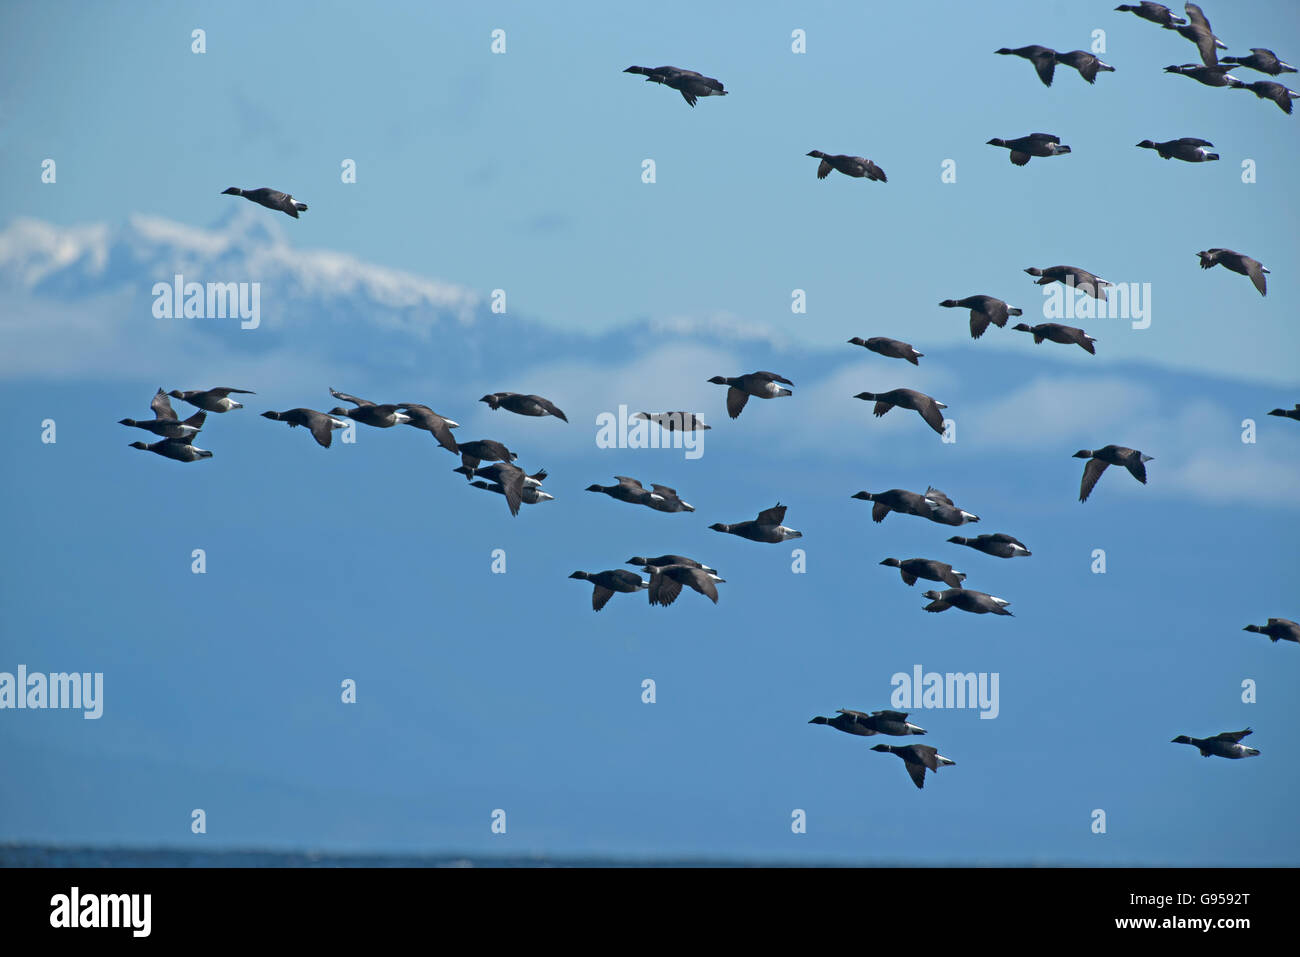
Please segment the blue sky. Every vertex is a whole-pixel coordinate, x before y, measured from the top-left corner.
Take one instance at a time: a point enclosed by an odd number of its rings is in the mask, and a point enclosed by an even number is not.
[[[1191,43],[1105,4],[951,4],[921,23],[905,4],[653,8],[489,6],[132,6],[7,5],[0,14],[0,284],[8,557],[0,583],[0,669],[103,671],[106,714],[0,711],[4,773],[0,841],[868,861],[1297,864],[1295,649],[1240,631],[1271,616],[1295,618],[1298,424],[1264,414],[1297,401],[1295,122],[1270,103],[1160,72],[1196,56]],[[329,386],[380,401],[422,401],[462,422],[459,437],[505,440],[557,498],[511,518],[498,498],[465,488],[453,458],[414,429],[368,430],[328,450],[256,413],[299,406],[330,408]],[[963,313],[935,303],[985,291],[1041,317],[1043,296],[1022,269],[1062,262],[1151,287],[1151,328],[1093,318],[1098,356],[996,328],[972,343]],[[958,762],[915,791],[897,759],[806,720],[838,708],[888,708],[891,674],[923,669],[1000,674],[1000,716],[959,709],[913,712],[931,743]],[[216,457],[185,466],[125,448],[155,388],[254,388],[246,409],[210,418],[198,444]],[[665,551],[701,558],[728,578],[716,607],[691,592],[666,610],[623,595],[593,615],[589,587],[565,576]],[[946,543],[948,528],[897,515],[876,526],[854,491],[933,485],[1033,549],[1032,559],[1001,561]],[[262,282],[263,326],[152,318],[150,288],[179,270],[196,280]],[[700,410],[713,427],[696,462],[673,450],[597,449],[595,416],[619,407]],[[882,557],[950,560],[976,588],[1010,599],[1016,618],[927,613]],[[1300,34],[1293,4],[1205,6],[1232,53],[1263,45],[1296,63]],[[1100,27],[1115,71],[1091,86],[1063,67],[1050,90],[1000,45],[1086,49]],[[951,445],[901,409],[878,421],[852,394],[905,386],[936,394],[959,427]],[[1112,469],[1082,506],[1074,450],[1115,442],[1153,454],[1146,488]],[[698,512],[667,516],[581,491],[618,473],[675,486]],[[733,423],[709,377],[771,368],[796,382],[794,398],[752,403]],[[675,63],[722,78],[731,94],[688,108],[676,93],[620,73],[629,64]],[[805,538],[778,547],[717,535],[708,524],[744,520],[779,500]],[[1252,254],[1272,269],[1267,298],[1223,268],[1202,273],[1193,254],[1216,245]],[[1229,763],[1168,742],[1249,726],[1261,758]],[[1074,153],[1015,168],[986,139],[1056,132]],[[809,149],[868,155],[889,173],[888,184],[816,176]],[[547,394],[571,423],[491,412],[476,399],[498,389]],[[1132,144],[1181,136],[1211,139],[1224,159],[1211,165],[1168,163]],[[311,206],[297,222],[219,192],[229,185],[288,189]],[[926,354],[919,369],[847,346],[849,335],[900,337]],[[190,809],[207,810],[208,834],[190,834]],[[207,550],[208,573],[190,574],[191,549]],[[358,681],[358,703],[338,702],[343,678]],[[507,834],[489,832],[492,809],[507,810]],[[193,28],[207,30],[207,54],[189,52]],[[807,811],[808,833],[791,834],[792,809]],[[792,546],[806,550],[807,573],[791,573]],[[789,52],[793,29],[807,31],[807,54]],[[496,288],[509,296],[504,317],[487,309]],[[807,291],[807,314],[790,312],[792,289]],[[1106,549],[1107,574],[1091,573],[1092,549]],[[493,28],[506,30],[507,53],[489,52]],[[342,160],[357,161],[357,183],[340,183]],[[56,420],[57,443],[40,443],[42,420]],[[44,158],[57,160],[57,183],[40,182]],[[1095,808],[1107,811],[1107,834],[1089,831]],[[656,160],[657,183],[641,183],[642,159]],[[494,548],[506,550],[507,573],[490,573]],[[657,703],[640,702],[645,677],[657,681]]]

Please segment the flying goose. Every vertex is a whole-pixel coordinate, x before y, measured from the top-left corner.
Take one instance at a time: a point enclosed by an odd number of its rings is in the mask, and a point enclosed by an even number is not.
[[[856,394],[855,398],[876,403],[873,409],[874,416],[879,417],[883,416],[895,406],[917,412],[933,430],[942,435],[944,430],[942,410],[946,405],[925,394],[909,389],[896,389],[883,393],[864,392]]]
[[[981,294],[969,296],[960,300],[947,299],[939,303],[940,307],[953,308],[965,308],[970,310],[970,331],[972,339],[981,338],[991,322],[1001,328],[1005,326],[1009,316],[1022,316],[1022,309],[1008,306],[1006,302],[991,296]]]
[[[761,511],[754,520],[731,524],[717,523],[709,526],[711,530],[733,534],[751,541],[765,543],[779,543],[790,539],[802,537],[803,533],[782,525],[788,507],[778,504],[774,507]]]
[[[1162,26],[1175,26],[1184,24],[1188,21],[1174,15],[1168,6],[1150,0],[1143,0],[1138,5],[1122,4],[1116,7],[1116,11],[1131,12],[1144,19]]]
[[[408,416],[407,425],[430,433],[443,448],[453,453],[459,453],[459,448],[450,430],[459,427],[459,423],[438,414],[426,405],[415,403],[399,403],[396,408]]]
[[[941,766],[953,766],[956,762],[939,754],[936,748],[927,745],[915,744],[904,746],[896,746],[885,744],[878,744],[870,750],[882,752],[893,753],[903,759],[909,775],[918,789],[924,788],[925,770],[937,773]]]
[[[901,578],[906,585],[913,586],[918,578],[944,583],[954,588],[961,588],[967,574],[954,570],[950,564],[929,559],[915,558],[900,561],[894,558],[888,558],[880,562],[880,565],[899,568]]]
[[[695,512],[694,507],[680,498],[675,489],[662,485],[652,483],[651,489],[652,495],[646,504],[658,511],[673,513],[678,512]]]
[[[1134,477],[1144,485],[1147,481],[1145,464],[1153,458],[1134,449],[1113,445],[1109,445],[1097,450],[1080,450],[1071,457],[1089,459],[1082,477],[1079,502],[1086,501],[1103,472],[1111,465],[1118,465],[1127,468]]]
[[[299,212],[308,210],[308,206],[304,203],[297,201],[289,194],[265,187],[250,190],[246,190],[236,187],[231,187],[223,191],[223,195],[239,195],[269,209],[281,211],[296,219],[299,218]]]
[[[717,96],[727,95],[722,83],[714,78],[704,76],[697,72],[669,66],[654,68],[632,66],[624,70],[625,73],[632,73],[646,76],[648,82],[655,82],[679,91],[689,106],[694,107],[698,97]]]
[[[1067,145],[1062,145],[1058,136],[1044,133],[1032,133],[1025,136],[1009,140],[994,138],[987,141],[987,145],[1007,148],[1011,151],[1009,158],[1011,163],[1018,166],[1025,166],[1033,156],[1044,157],[1068,154],[1072,149]]]
[[[200,431],[206,419],[206,412],[200,410],[182,422],[171,407],[167,393],[160,388],[149,404],[156,417],[152,420],[138,420],[127,418],[119,420],[119,424],[142,429],[164,438],[179,438]]]
[[[1300,624],[1284,618],[1269,618],[1265,626],[1251,625],[1246,626],[1243,630],[1249,632],[1266,635],[1274,642],[1283,640],[1300,643]]]
[[[614,476],[618,484],[607,486],[602,486],[598,484],[593,484],[587,487],[586,491],[604,493],[615,499],[631,504],[650,506],[653,498],[662,500],[663,496],[658,493],[645,489],[638,480],[624,476]]]
[[[330,394],[340,400],[354,403],[356,408],[349,410],[339,407],[330,410],[330,415],[347,417],[363,424],[378,428],[388,428],[409,422],[412,417],[399,411],[397,404],[385,404],[381,405],[331,389]]]
[[[129,447],[153,452],[167,458],[183,462],[192,462],[200,459],[213,457],[213,452],[196,448],[192,444],[194,433],[182,437],[168,438],[149,444],[139,441],[130,443]]]
[[[1017,557],[1026,557],[1033,555],[1021,541],[1004,533],[993,533],[991,534],[982,534],[974,538],[955,536],[948,538],[948,542],[966,546],[992,556],[1007,559]]]
[[[1272,51],[1265,48],[1250,48],[1252,55],[1248,57],[1225,56],[1221,58],[1223,62],[1230,63],[1270,75],[1276,76],[1286,72],[1297,72],[1296,68],[1280,60]]]
[[[1105,63],[1092,54],[1081,50],[1075,50],[1063,54],[1058,52],[1055,56],[1056,62],[1076,69],[1087,83],[1093,84],[1099,71],[1106,72],[1115,72],[1115,67]]]
[[[504,470],[517,468],[515,466],[498,463],[480,467],[472,470],[464,465],[452,470],[469,478],[481,476],[492,482],[500,482]],[[530,475],[524,475],[523,482],[524,486],[541,486],[548,474],[544,468],[537,472]]]
[[[179,399],[208,412],[222,413],[239,408],[244,408],[242,404],[229,398],[230,393],[249,394],[257,394],[252,391],[226,387],[220,387],[207,390],[191,390],[187,391],[173,390],[168,393],[171,397]]]
[[[554,416],[568,423],[566,415],[548,399],[535,395],[526,395],[508,392],[499,392],[485,396],[479,401],[487,403],[492,410],[503,408],[517,414],[536,417],[545,416]]]
[[[717,583],[726,581],[700,568],[684,565],[668,565],[651,568],[651,577],[648,587],[649,604],[666,606],[671,605],[681,592],[684,585],[689,587],[710,599],[716,605],[718,601]]]
[[[1185,137],[1174,140],[1161,142],[1154,142],[1148,139],[1142,141],[1136,146],[1155,150],[1159,156],[1167,160],[1173,158],[1194,163],[1219,160],[1219,154],[1208,152],[1207,147],[1214,147],[1211,142],[1198,138]]]
[[[1029,60],[1033,65],[1040,79],[1045,86],[1051,86],[1058,55],[1055,50],[1041,45],[1030,45],[1019,48],[1002,48],[994,52],[1003,55],[1015,55]]]
[[[347,423],[324,413],[306,408],[295,408],[282,412],[268,411],[260,414],[270,420],[287,422],[291,428],[305,426],[319,445],[328,449],[332,442],[332,430],[346,428]]]
[[[877,523],[882,522],[890,511],[926,517],[934,506],[924,495],[902,489],[891,489],[881,493],[872,493],[865,491],[860,491],[851,496],[853,499],[873,502],[872,520]]]
[[[1292,409],[1278,408],[1270,411],[1267,415],[1274,416],[1285,417],[1300,421],[1300,402]]]
[[[924,611],[938,613],[953,607],[968,612],[978,614],[992,613],[996,615],[1013,616],[1006,608],[1010,602],[983,592],[961,588],[951,588],[941,592],[933,590],[924,592],[922,597],[931,599],[931,603],[924,607]]]
[[[484,461],[510,463],[518,457],[501,443],[490,439],[482,439],[456,444],[462,459],[462,465],[468,470],[466,474],[467,480],[471,480],[476,473],[478,465]]]
[[[1271,81],[1258,81],[1247,83],[1232,78],[1231,86],[1235,89],[1248,89],[1255,93],[1259,99],[1269,99],[1275,102],[1283,112],[1289,114],[1293,112],[1292,100],[1300,96],[1300,93],[1291,90],[1282,84]]]
[[[708,380],[710,383],[729,386],[726,398],[727,411],[731,418],[738,418],[751,395],[766,399],[792,395],[792,391],[778,386],[777,382],[793,386],[790,380],[771,372],[758,371],[737,377],[714,376]]]
[[[1233,69],[1233,65],[1222,65],[1216,64],[1210,65],[1184,64],[1167,66],[1164,71],[1189,77],[1205,85],[1216,88],[1238,86],[1243,85],[1240,80],[1230,75],[1229,71]]]
[[[958,526],[968,523],[981,521],[979,516],[955,506],[951,499],[941,491],[930,486],[925,493],[925,497],[930,506],[930,513],[923,516],[934,522],[954,526]]]
[[[575,571],[568,578],[588,581],[593,584],[592,605],[594,611],[600,611],[615,593],[631,593],[649,588],[649,583],[635,573],[621,569],[611,569],[592,574],[584,571]]]
[[[844,709],[837,709],[837,715],[832,718],[817,715],[807,723],[829,726],[846,733],[862,736],[871,736],[882,734],[893,736],[924,735],[926,730],[907,721],[908,713],[889,710],[874,711],[870,713]]]
[[[455,471],[463,471],[470,479],[480,474],[490,479],[495,485],[489,485],[490,490],[495,491],[499,490],[506,500],[508,508],[512,516],[517,516],[523,500],[525,486],[529,484],[523,469],[509,463],[502,462],[491,466],[491,475],[488,468],[478,471],[462,467]],[[530,487],[538,489],[541,481],[534,479]],[[545,477],[543,470],[540,474]]]
[[[1032,267],[1025,269],[1026,273],[1037,278],[1035,285],[1046,285],[1052,282],[1059,282],[1070,288],[1078,288],[1095,298],[1106,302],[1108,298],[1106,287],[1113,284],[1079,267],[1059,265],[1042,268]]]
[[[1033,326],[1023,323],[1013,326],[1013,330],[1032,333],[1035,344],[1041,344],[1045,339],[1062,344],[1077,344],[1090,354],[1095,355],[1095,339],[1085,333],[1082,329],[1055,323],[1041,323]]]
[[[1271,272],[1257,260],[1229,249],[1215,248],[1197,253],[1201,268],[1209,269],[1216,265],[1222,265],[1226,269],[1242,275],[1248,276],[1261,295],[1266,295],[1266,283],[1265,274]]]
[[[904,359],[914,365],[919,366],[918,359],[925,355],[916,351],[911,344],[890,338],[884,337],[873,337],[866,339],[855,337],[848,340],[849,344],[860,346],[886,357]]]
[[[1227,45],[1213,34],[1212,30],[1200,7],[1194,3],[1187,2],[1184,9],[1190,22],[1185,24],[1165,23],[1164,28],[1173,30],[1196,45],[1205,66],[1213,66],[1217,64],[1217,49],[1227,49]]]
[[[1180,735],[1171,740],[1171,743],[1189,744],[1198,748],[1202,757],[1217,756],[1233,759],[1237,759],[1260,755],[1260,750],[1240,744],[1242,738],[1253,733],[1251,728],[1235,732],[1222,732],[1210,738],[1202,739]]]
[[[704,422],[698,414],[684,411],[656,413],[639,412],[634,413],[632,417],[643,419],[653,422],[668,431],[693,431],[708,430],[713,428]]]
[[[525,484],[522,488],[521,499],[522,503],[532,505],[545,501],[555,500],[553,496],[542,490],[540,486]],[[509,499],[506,489],[499,483],[490,483],[479,480],[469,482],[472,487],[489,491],[507,496],[508,505]],[[512,510],[512,514],[517,514],[516,510]]]
[[[630,558],[626,563],[650,569],[672,565],[683,565],[689,567],[702,569],[706,573],[717,575],[717,570],[692,559],[677,555],[663,555],[653,558],[649,558],[637,556]]]
[[[847,176],[859,178],[866,178],[872,181],[887,182],[886,173],[872,161],[864,157],[839,154],[833,155],[815,149],[805,155],[821,160],[817,170],[817,179],[825,179],[833,169]]]

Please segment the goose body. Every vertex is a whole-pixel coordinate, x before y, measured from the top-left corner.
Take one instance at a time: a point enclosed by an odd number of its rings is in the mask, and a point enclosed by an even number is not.
[[[891,753],[903,759],[909,775],[918,789],[923,788],[926,770],[936,773],[943,766],[953,766],[956,762],[939,754],[936,748],[927,745],[917,744],[898,746],[879,744],[870,749],[877,752]]]
[[[1033,133],[1025,136],[1009,140],[998,138],[989,139],[986,144],[1010,149],[1010,163],[1019,166],[1025,166],[1032,157],[1047,157],[1068,154],[1071,150],[1070,146],[1061,144],[1058,135],[1042,133]]]
[[[600,611],[615,593],[631,593],[649,588],[649,583],[635,573],[621,569],[611,569],[592,574],[584,571],[576,571],[569,576],[572,579],[584,580],[593,583],[592,606],[594,611]]]
[[[1059,282],[1068,287],[1082,289],[1086,294],[1103,301],[1108,301],[1107,287],[1113,284],[1079,267],[1059,265],[1044,268],[1032,267],[1025,269],[1026,273],[1037,278],[1036,285],[1046,285],[1052,282]]]
[[[307,205],[294,199],[290,194],[265,187],[247,190],[236,187],[231,187],[223,191],[223,195],[238,195],[267,208],[283,212],[295,219],[299,218],[299,212],[308,210]]]
[[[1270,411],[1268,415],[1273,416],[1286,417],[1300,422],[1300,403],[1297,403],[1295,407],[1291,409],[1278,408]]]
[[[1172,65],[1165,68],[1165,72],[1186,76],[1196,80],[1204,85],[1218,88],[1244,85],[1236,78],[1231,76],[1229,72],[1234,66],[1214,64],[1210,65],[1184,64],[1182,65]]]
[[[1297,72],[1296,68],[1280,60],[1272,51],[1265,48],[1251,48],[1251,56],[1247,57],[1225,56],[1221,58],[1224,63],[1229,63],[1274,76],[1290,72]]]
[[[179,438],[193,435],[201,430],[206,418],[207,413],[201,410],[185,420],[179,420],[171,406],[168,394],[160,387],[149,405],[155,416],[153,420],[138,420],[127,418],[119,420],[119,424],[142,429],[162,438]]]
[[[668,431],[685,431],[690,432],[712,429],[698,414],[683,411],[658,413],[637,412],[631,417],[643,419],[653,422]]]
[[[930,512],[922,516],[934,522],[954,526],[980,521],[979,516],[957,507],[947,495],[931,486],[926,489],[925,497],[930,506]]]
[[[1300,625],[1294,621],[1282,618],[1269,618],[1265,626],[1249,625],[1242,629],[1248,632],[1265,635],[1275,643],[1282,640],[1300,643]]]
[[[451,430],[459,427],[459,423],[440,415],[426,405],[411,403],[401,403],[395,406],[409,418],[405,425],[429,432],[441,447],[453,453],[459,453],[459,449]]]
[[[980,338],[991,323],[1000,327],[1005,327],[1009,316],[1022,316],[1022,309],[1011,307],[1004,301],[994,297],[982,294],[969,296],[959,300],[948,299],[938,303],[941,307],[970,309],[970,334],[973,339]]]
[[[1240,744],[1241,739],[1253,733],[1252,729],[1248,728],[1241,731],[1231,732],[1222,732],[1209,738],[1203,739],[1180,735],[1172,739],[1171,743],[1189,744],[1198,748],[1202,757],[1217,756],[1233,759],[1239,759],[1259,755],[1259,750]]]
[[[644,488],[640,481],[626,476],[615,476],[617,484],[609,486],[594,484],[587,487],[586,491],[603,493],[620,501],[631,504],[652,506],[652,500],[663,500],[663,496],[658,493]]]
[[[860,736],[872,736],[879,734],[894,736],[923,735],[927,733],[924,729],[907,721],[908,713],[887,710],[875,711],[867,713],[839,708],[833,718],[818,716],[810,720],[810,724],[827,725],[843,732]]]
[[[739,536],[748,540],[763,543],[778,543],[794,538],[802,537],[802,532],[786,527],[782,524],[788,507],[778,504],[774,507],[761,511],[755,520],[732,524],[718,523],[711,525],[709,529]]]
[[[890,512],[896,512],[926,517],[934,507],[923,494],[903,489],[891,489],[880,493],[871,493],[863,490],[856,493],[851,498],[873,502],[872,520],[878,523],[883,521]]]
[[[130,443],[129,447],[148,451],[173,460],[184,462],[192,462],[200,459],[213,457],[213,452],[197,448],[192,445],[193,433],[179,438],[168,438],[152,443],[147,444],[141,441]]]
[[[975,614],[992,614],[1006,616],[1013,616],[1005,607],[1011,603],[990,594],[963,588],[951,588],[940,592],[933,590],[924,592],[922,597],[931,599],[931,603],[924,607],[924,611],[938,613],[953,607]]]
[[[1012,536],[1002,533],[983,534],[973,538],[958,536],[949,537],[948,542],[965,546],[995,557],[1007,559],[1018,557],[1028,557],[1033,555],[1024,544]]]
[[[849,344],[858,345],[885,357],[903,359],[914,365],[919,365],[918,359],[925,354],[917,352],[911,344],[890,338],[884,337],[873,337],[866,339],[855,337],[848,340]]]
[[[1197,253],[1202,269],[1209,269],[1216,265],[1221,265],[1226,269],[1248,277],[1262,296],[1267,292],[1265,274],[1270,272],[1259,261],[1229,249],[1215,248]]]
[[[728,385],[726,404],[729,416],[734,419],[741,414],[750,396],[768,399],[792,395],[792,391],[781,387],[778,383],[794,386],[791,381],[773,372],[758,371],[737,377],[714,376],[708,380],[711,384]]]
[[[925,394],[909,389],[896,389],[888,392],[878,393],[862,392],[853,397],[866,401],[874,401],[873,415],[877,417],[883,416],[895,406],[918,412],[924,421],[936,432],[942,435],[944,430],[942,410],[946,405]]]
[[[1041,45],[1030,45],[1018,48],[1002,48],[996,51],[997,54],[1018,56],[1028,60],[1032,63],[1039,78],[1045,86],[1051,86],[1058,55],[1055,50]]]
[[[651,568],[651,577],[648,587],[649,604],[667,606],[672,604],[680,594],[684,586],[689,587],[708,598],[716,605],[718,601],[718,591],[715,584],[726,581],[700,568],[684,565],[668,565]]]
[[[467,471],[467,480],[471,480],[476,473],[477,467],[482,461],[510,463],[518,456],[501,443],[491,439],[482,439],[456,444],[462,459],[462,465]]]
[[[1086,501],[1103,472],[1111,465],[1124,466],[1142,485],[1147,483],[1145,463],[1152,460],[1152,457],[1133,449],[1114,445],[1109,445],[1097,450],[1079,450],[1072,457],[1089,459],[1082,478],[1079,501]]]
[[[1013,326],[1014,330],[1032,333],[1035,344],[1041,344],[1045,339],[1062,344],[1074,344],[1078,345],[1090,354],[1095,355],[1095,339],[1079,328],[1055,323],[1041,323],[1033,326],[1023,323]]]
[[[330,388],[330,394],[340,400],[353,403],[356,407],[352,411],[338,406],[330,411],[329,415],[346,417],[363,424],[378,428],[389,428],[410,422],[411,416],[398,410],[398,404],[377,404]]]
[[[208,412],[221,413],[244,407],[241,403],[229,398],[230,393],[247,394],[256,394],[248,390],[225,387],[219,387],[207,390],[191,390],[187,391],[173,390],[168,393],[171,397],[179,399]]]
[[[886,174],[882,169],[869,159],[860,156],[838,155],[827,154],[818,150],[812,150],[806,156],[821,159],[817,170],[817,179],[825,179],[833,169],[849,177],[865,178],[871,181],[887,182]]]
[[[1174,15],[1168,6],[1149,0],[1143,0],[1138,5],[1122,4],[1116,7],[1116,11],[1132,12],[1139,17],[1162,26],[1172,27],[1184,24],[1188,21]]]
[[[714,78],[705,76],[697,72],[669,66],[651,68],[632,66],[624,70],[625,73],[644,75],[648,82],[658,83],[679,91],[687,104],[693,108],[699,97],[718,96],[728,95],[722,83]]]
[[[671,565],[681,565],[700,569],[709,574],[717,575],[716,569],[706,566],[695,560],[678,555],[664,555],[653,558],[649,558],[636,556],[629,559],[626,564],[639,566],[650,570]]]
[[[1235,89],[1246,89],[1252,91],[1259,99],[1270,99],[1284,112],[1290,115],[1293,111],[1292,101],[1300,95],[1282,84],[1271,81],[1258,81],[1247,83],[1232,78],[1231,86]]]
[[[1226,44],[1214,34],[1200,7],[1196,3],[1187,2],[1184,7],[1189,22],[1164,24],[1164,28],[1173,30],[1196,45],[1203,63],[1207,66],[1217,65],[1217,49],[1227,49]]]
[[[347,423],[330,415],[307,408],[295,408],[283,412],[267,411],[260,415],[272,420],[286,422],[292,428],[300,426],[307,428],[317,443],[326,448],[331,447],[333,430],[345,428]]]
[[[1185,137],[1160,143],[1149,140],[1143,140],[1136,146],[1155,150],[1159,156],[1167,160],[1174,158],[1187,162],[1195,163],[1220,160],[1218,154],[1209,152],[1207,148],[1214,146],[1211,142],[1198,138]]]
[[[549,400],[541,396],[502,392],[485,395],[480,401],[486,403],[494,410],[502,408],[520,415],[537,417],[544,416],[553,416],[567,422],[565,414]]]
[[[906,585],[913,586],[918,579],[922,579],[944,583],[953,588],[961,588],[966,575],[953,569],[951,565],[943,562],[920,558],[914,558],[901,561],[893,558],[888,558],[879,563],[884,566],[899,568],[901,578]]]
[[[1091,53],[1079,50],[1056,54],[1056,62],[1076,69],[1087,83],[1093,84],[1098,72],[1115,72],[1115,68],[1107,64]]]

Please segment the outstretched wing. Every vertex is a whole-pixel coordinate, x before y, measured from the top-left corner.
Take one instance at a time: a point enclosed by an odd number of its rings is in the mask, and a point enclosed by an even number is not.
[[[150,403],[151,410],[154,412],[155,420],[160,421],[169,420],[174,421],[178,418],[171,405],[167,394],[161,387]]]
[[[1103,472],[1108,468],[1108,463],[1095,458],[1089,460],[1084,471],[1081,484],[1079,502],[1086,501]]]
[[[788,507],[778,504],[776,506],[762,511],[757,515],[756,522],[760,525],[782,525]]]

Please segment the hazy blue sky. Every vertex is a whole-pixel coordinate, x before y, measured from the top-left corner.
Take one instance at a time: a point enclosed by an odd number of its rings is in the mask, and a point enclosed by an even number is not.
[[[1273,615],[1297,619],[1300,424],[1264,414],[1298,401],[1296,123],[1270,102],[1161,72],[1197,56],[1189,41],[1105,4],[1019,3],[872,4],[610,5],[4,5],[0,15],[0,373],[7,555],[0,580],[0,670],[104,672],[104,715],[0,710],[0,840],[111,844],[935,862],[1297,863],[1298,648],[1241,632]],[[423,401],[460,422],[459,437],[505,440],[557,498],[511,518],[500,498],[470,489],[426,433],[368,429],[328,450],[258,412],[334,405],[328,386],[380,401]],[[1112,317],[1077,321],[1099,340],[1097,356],[996,328],[972,343],[964,311],[937,309],[938,300],[989,292],[1042,321],[1043,295],[1022,269],[1060,263],[1150,287],[1151,327]],[[807,719],[839,708],[889,708],[891,674],[924,671],[998,673],[1001,711],[912,710],[931,743],[958,763],[914,789],[898,759]],[[565,576],[665,551],[703,559],[726,577],[717,607],[690,591],[665,610],[624,594],[593,615],[589,587]],[[210,417],[197,443],[215,458],[187,466],[128,449],[156,387],[256,389],[243,410]],[[673,450],[597,449],[595,419],[618,408],[699,410],[712,425],[698,461]],[[151,287],[179,272],[196,281],[261,282],[263,324],[153,318]],[[980,589],[1010,599],[1015,618],[923,613],[921,591],[877,563],[887,556],[950,560]],[[1262,45],[1297,63],[1300,8],[1281,1],[1204,5],[1233,54]],[[878,526],[852,493],[931,484],[984,519],[962,531],[895,514]],[[1110,72],[1091,86],[1062,66],[1050,90],[1001,45],[1088,49],[1103,28]],[[935,394],[958,425],[950,445],[902,409],[877,420],[853,394],[905,386]],[[1076,448],[1129,444],[1154,456],[1146,488],[1113,468],[1081,506]],[[771,368],[796,382],[793,398],[751,404],[732,422],[708,377]],[[674,486],[698,511],[670,516],[583,492],[619,473]],[[730,94],[688,108],[677,93],[620,72],[630,64],[677,64],[721,78]],[[802,540],[762,546],[708,530],[782,501]],[[1197,268],[1196,252],[1219,245],[1255,256],[1272,270],[1266,299],[1241,275]],[[988,138],[1056,132],[1074,152],[1015,169]],[[1249,726],[1261,757],[1229,763],[1168,742]],[[547,394],[571,422],[490,412],[477,397],[499,389]],[[870,156],[890,182],[816,178],[812,148]],[[1035,555],[1004,562],[945,542],[954,531],[1017,534]],[[298,222],[219,192],[230,185],[284,188],[311,206]],[[1170,163],[1133,144],[1185,135],[1214,141],[1220,163]],[[845,345],[849,335],[905,338],[926,355],[918,368]],[[208,834],[190,834],[191,809],[207,811]],[[357,704],[338,701],[343,678],[357,680]],[[506,315],[488,311],[492,289],[507,291]],[[207,550],[207,574],[190,573],[194,548]],[[495,808],[507,811],[507,834],[490,833]],[[207,53],[191,53],[192,29],[206,30]],[[793,809],[807,812],[807,834],[790,832]],[[1107,812],[1107,834],[1090,832],[1094,808]],[[790,52],[792,30],[806,30],[807,53]]]

